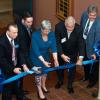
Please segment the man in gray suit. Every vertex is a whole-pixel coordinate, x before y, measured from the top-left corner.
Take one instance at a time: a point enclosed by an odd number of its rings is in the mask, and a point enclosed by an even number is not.
[[[95,60],[96,59],[97,59],[96,55],[94,51],[94,47],[93,49],[94,44],[100,40],[100,20],[97,15],[98,14],[98,10],[96,6],[94,5],[90,5],[87,9],[87,11],[83,13],[82,17],[81,18],[81,26],[83,29],[83,37],[85,41],[85,60],[91,59],[91,58]],[[89,85],[88,83],[87,88],[89,88],[93,87],[96,83],[98,78],[98,73],[97,75],[98,71],[98,63],[96,63],[94,64],[92,66],[92,64],[85,66],[84,67],[85,77],[83,81],[89,80]]]

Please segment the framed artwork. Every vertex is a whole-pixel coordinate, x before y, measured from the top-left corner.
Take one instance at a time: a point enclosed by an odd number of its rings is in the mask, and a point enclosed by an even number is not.
[[[72,15],[73,15],[73,0],[56,0],[56,14],[59,19],[64,20],[67,16]]]

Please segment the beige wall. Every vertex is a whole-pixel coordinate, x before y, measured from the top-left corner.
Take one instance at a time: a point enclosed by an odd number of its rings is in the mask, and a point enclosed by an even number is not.
[[[53,27],[54,29],[54,25],[58,22],[58,19],[56,17],[56,0],[33,0],[33,9],[34,21],[34,25],[35,27],[39,27],[40,24],[43,19],[47,19],[51,20]]]
[[[100,14],[100,0],[74,0],[74,15],[78,22],[80,22],[80,18],[82,14],[83,11],[87,9],[88,5],[93,4],[95,4],[98,8],[99,16]]]
[[[39,27],[40,24],[43,19],[47,19],[51,20],[51,21],[53,25],[53,30],[55,25],[58,21],[59,21],[56,16],[56,0],[33,0],[33,8],[34,22],[34,27]],[[73,0],[74,2],[74,6],[73,11],[74,9],[73,13],[74,11],[74,16],[76,19],[78,23],[79,23],[82,12],[86,9],[89,4],[94,4],[98,6],[99,8],[99,16],[100,14],[100,9],[99,4],[100,6],[100,0]]]

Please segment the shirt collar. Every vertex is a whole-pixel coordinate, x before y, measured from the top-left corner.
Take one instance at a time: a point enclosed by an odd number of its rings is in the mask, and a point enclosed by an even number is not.
[[[6,35],[10,43],[11,43],[11,39],[12,40],[8,35],[7,32]]]

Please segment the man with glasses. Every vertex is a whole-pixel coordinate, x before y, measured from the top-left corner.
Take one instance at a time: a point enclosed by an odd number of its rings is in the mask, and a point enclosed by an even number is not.
[[[100,40],[100,19],[98,17],[98,10],[96,6],[94,5],[90,5],[87,9],[87,11],[83,13],[83,14],[81,18],[81,24],[80,22],[82,29],[83,27],[83,36],[85,43],[85,60],[92,59],[96,60],[97,59],[96,55],[94,51],[94,47],[93,49],[94,44]],[[87,81],[89,81],[89,85],[88,83],[87,88],[89,88],[93,87],[96,83],[98,79],[98,63],[93,63],[95,64],[92,64],[84,66],[85,77],[84,77],[83,81],[89,80]]]

